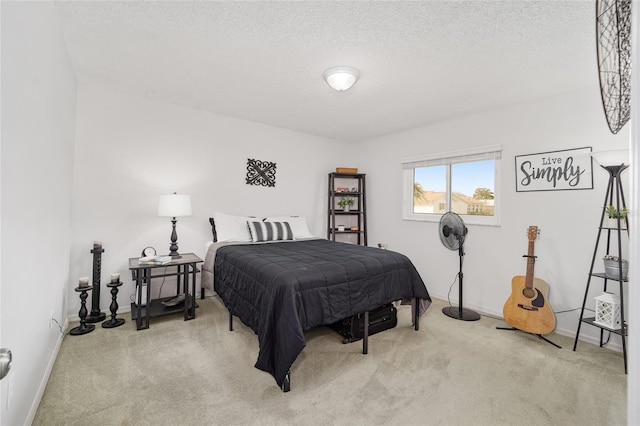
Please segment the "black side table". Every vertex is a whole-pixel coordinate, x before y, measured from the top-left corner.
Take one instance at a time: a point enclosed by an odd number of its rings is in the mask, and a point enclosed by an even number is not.
[[[132,278],[136,283],[136,300],[131,305],[132,320],[135,320],[137,330],[149,328],[150,318],[163,316],[183,312],[185,321],[195,319],[197,305],[195,301],[196,287],[196,274],[200,272],[196,264],[204,262],[198,256],[192,253],[185,253],[182,257],[173,259],[167,264],[159,265],[139,264],[139,258],[129,258],[129,268],[132,274]],[[153,278],[175,277],[177,281],[177,294],[184,293],[185,297],[184,302],[172,307],[165,306],[162,302],[172,299],[174,296],[160,298],[151,300],[150,285]],[[142,293],[140,289],[146,284],[146,305],[142,306]],[[191,289],[188,288],[191,280]]]

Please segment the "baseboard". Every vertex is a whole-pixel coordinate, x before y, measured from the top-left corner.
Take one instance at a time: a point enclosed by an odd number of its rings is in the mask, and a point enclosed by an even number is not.
[[[117,313],[117,317],[123,314],[127,314],[131,312],[130,303],[127,301],[126,306],[119,306]],[[79,318],[78,314],[77,314],[67,316],[67,322],[79,322]],[[100,311],[106,315],[106,320],[110,319],[111,313],[109,309],[103,309]],[[209,293],[209,289],[204,292],[210,296],[217,294],[213,292]],[[198,299],[200,296],[199,290],[196,294]]]
[[[117,316],[120,316],[122,314],[126,314],[131,312],[130,305],[127,305],[127,307],[123,307],[118,309],[117,312]],[[73,322],[79,322],[80,320],[78,314],[74,314],[76,315],[72,315],[68,316],[67,321],[68,323]],[[111,318],[111,314],[110,310],[104,310],[104,309],[100,311],[106,315],[106,316],[105,320],[109,320]],[[97,323],[95,323],[99,325],[101,324]]]
[[[504,320],[502,312],[496,312],[471,304],[465,303],[462,307],[471,309],[483,315],[491,317],[500,320]],[[567,329],[555,328],[554,333],[575,339],[576,331]],[[599,338],[581,334],[579,341],[596,345],[600,344]],[[621,343],[609,342],[604,348],[619,352],[623,351]],[[446,297],[432,296],[448,303],[448,299]]]
[[[598,346],[600,343],[599,338],[593,337],[587,335],[581,334],[579,341],[584,342]],[[574,330],[560,329],[556,329],[555,332],[556,333],[563,336],[568,337],[575,339],[576,332]],[[610,342],[605,346],[603,348],[612,350],[618,352],[623,353],[622,345],[617,343]]]
[[[29,412],[25,424],[32,424],[36,414],[45,390],[60,349],[66,334],[69,323],[69,319],[66,319],[62,328],[63,332],[60,333],[54,349],[48,362],[47,367],[43,376],[39,387]]]

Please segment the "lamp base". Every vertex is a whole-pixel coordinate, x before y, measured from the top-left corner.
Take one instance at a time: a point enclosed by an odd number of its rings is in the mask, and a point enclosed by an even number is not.
[[[178,252],[177,236],[176,229],[176,224],[177,220],[174,216],[171,221],[172,223],[172,229],[170,249],[169,256],[174,259],[181,258],[181,256]]]

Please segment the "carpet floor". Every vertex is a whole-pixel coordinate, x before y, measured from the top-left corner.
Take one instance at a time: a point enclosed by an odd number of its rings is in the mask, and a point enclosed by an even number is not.
[[[361,355],[362,343],[342,344],[342,337],[325,326],[306,332],[307,345],[291,369],[291,392],[283,393],[270,375],[254,368],[258,353],[257,336],[236,318],[233,332],[228,331],[228,314],[217,295],[198,301],[197,319],[185,322],[180,314],[152,319],[148,330],[136,331],[128,313],[123,315],[127,323],[115,329],[100,328],[86,335],[65,337],[33,423],[39,425],[228,425],[260,424],[335,425],[626,425],[626,380],[621,353],[581,341],[574,353],[572,338],[554,334],[545,336],[561,346],[561,350],[528,333],[495,329],[506,324],[501,320],[483,316],[479,322],[454,321],[440,312],[447,302],[436,300],[422,319],[417,333],[411,326],[409,306],[398,308],[398,327],[369,337],[369,355]]]

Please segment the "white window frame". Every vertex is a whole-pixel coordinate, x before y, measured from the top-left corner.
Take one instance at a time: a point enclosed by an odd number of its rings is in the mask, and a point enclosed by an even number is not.
[[[403,195],[402,218],[406,220],[433,222],[439,222],[442,214],[438,213],[413,213],[413,195],[414,173],[415,168],[443,165],[494,159],[494,193],[496,197],[494,201],[494,216],[486,216],[459,214],[466,224],[475,225],[500,226],[500,207],[503,196],[500,186],[500,180],[502,149],[501,145],[487,146],[442,153],[418,156],[401,159],[403,174]],[[451,183],[450,168],[447,167],[447,206],[446,210],[450,211],[451,195]]]

